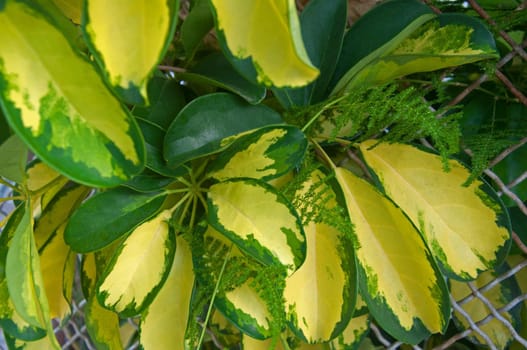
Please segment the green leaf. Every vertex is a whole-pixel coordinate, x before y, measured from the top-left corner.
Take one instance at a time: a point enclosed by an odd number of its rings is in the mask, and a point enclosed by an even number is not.
[[[316,80],[305,87],[294,89],[273,89],[273,92],[284,107],[289,108],[296,106],[305,106],[319,102],[325,98],[327,94],[326,90],[332,77],[339,57],[347,21],[347,0],[316,0],[309,2],[300,15],[300,23],[302,31],[302,35],[306,50],[314,66],[319,68],[320,74]]]
[[[25,177],[25,166],[28,156],[28,151],[26,146],[18,136],[13,135],[0,145],[0,176],[20,184],[24,183]]]
[[[76,52],[59,29],[46,20],[44,16],[31,9],[24,2],[8,1],[0,15],[0,99],[0,103],[12,128],[25,142],[39,158],[62,173],[78,182],[101,187],[114,186],[125,181],[143,168],[144,156],[144,147],[141,135],[135,123],[128,112],[110,93],[92,65]],[[34,68],[28,70],[28,65]]]
[[[174,118],[185,105],[186,103],[183,90],[180,85],[180,81],[159,76],[155,76],[150,79],[147,89],[150,104],[147,106],[134,106],[133,111],[132,109],[134,115],[149,121],[159,126],[164,130],[167,129]]]
[[[98,284],[97,293],[100,303],[106,307],[126,317],[137,315],[143,311],[154,299],[170,271],[176,249],[175,234],[169,222],[172,215],[171,210],[165,210],[154,217],[138,226],[133,231],[120,246],[107,266]]]
[[[13,211],[0,236],[0,327],[6,332],[18,339],[30,341],[42,338],[46,335],[45,329],[33,326],[20,317],[13,304],[12,299],[9,294],[5,272],[7,254],[11,245],[12,239],[17,229],[25,215],[25,205],[21,204]]]
[[[304,262],[306,251],[306,244],[303,230],[299,219],[295,211],[287,200],[273,188],[265,183],[250,179],[240,179],[219,183],[211,186],[208,198],[208,220],[211,225],[239,247],[244,252],[265,264],[280,264],[286,267],[291,274]]]
[[[148,193],[149,192],[157,192],[162,190],[172,183],[176,179],[163,176],[156,173],[146,168],[141,174],[135,176],[129,181],[122,185],[135,191]]]
[[[190,313],[190,303],[193,290],[195,277],[193,271],[192,256],[189,244],[182,235],[177,237],[177,247],[173,263],[168,276],[155,299],[141,317],[140,328],[140,343],[143,349],[147,350],[152,349],[168,349],[181,350],[185,349],[185,336],[186,326],[189,321]]]
[[[263,105],[250,105],[239,97],[225,93],[215,93],[196,98],[181,111],[168,129],[164,144],[164,156],[170,166],[180,165],[190,160],[217,152],[226,147],[229,143],[223,140],[240,133],[259,128],[266,125],[282,123],[281,116],[273,110]],[[230,143],[234,139],[229,139]]]
[[[285,304],[291,329],[301,339],[309,343],[327,342],[342,332],[350,320],[354,309],[358,285],[353,244],[348,236],[323,220],[319,222],[312,221],[304,227],[307,244],[307,252],[305,261],[295,273],[287,278],[284,293]],[[308,211],[317,210],[322,205],[328,208],[334,208],[337,204],[335,195],[326,183],[317,188],[317,193],[329,191],[322,203],[322,197],[318,197],[316,201],[309,206]],[[318,170],[313,172],[303,184],[303,188],[295,193],[295,198],[303,198],[313,186],[324,178],[324,174]]]
[[[173,38],[179,11],[179,0],[161,0],[151,1],[147,4],[140,0],[131,0],[124,3],[108,2],[101,0],[87,0],[84,7],[82,29],[91,51],[110,84],[121,97],[126,101],[133,104],[144,104],[147,100],[147,81],[164,55]]]
[[[418,72],[426,72],[498,57],[492,34],[477,20],[469,16],[458,14],[444,14],[439,16],[437,21],[433,20],[423,25],[391,50],[381,54],[355,73],[353,77],[347,74],[350,79],[345,88],[349,89],[360,86],[371,85],[380,85],[391,81],[396,78]]]
[[[181,169],[173,169],[169,167],[166,161],[163,157],[163,144],[166,134],[166,132],[159,126],[151,122],[138,118],[136,119],[145,139],[146,153],[147,154],[146,163],[147,168],[165,176],[173,177],[181,175]]]
[[[60,348],[54,336],[51,326],[51,322],[48,304],[44,289],[38,253],[33,236],[31,211],[29,206],[27,205],[23,216],[14,233],[9,250],[7,254],[6,265],[7,286],[14,306],[16,310],[23,319],[31,325],[35,327],[47,330],[48,336],[52,341],[54,348]]]
[[[189,13],[181,26],[181,39],[187,58],[187,60],[192,58],[197,50],[202,40],[214,27],[214,19],[211,11],[210,2],[207,0],[195,0]]]
[[[258,179],[266,181],[279,177],[287,173],[295,167],[303,160],[307,147],[307,138],[301,130],[293,126],[270,126],[261,128],[249,134],[240,137],[214,160],[209,169],[209,176],[220,181],[235,178],[245,177]]]
[[[336,176],[344,195],[349,215],[354,227],[354,239],[358,266],[361,294],[364,298],[372,315],[382,328],[400,341],[415,344],[426,338],[432,333],[443,332],[447,326],[450,315],[450,307],[448,291],[442,275],[437,267],[431,254],[417,231],[401,210],[381,194],[371,185],[344,168],[336,168]]]
[[[332,94],[342,91],[356,73],[362,69],[376,58],[389,51],[395,47],[424,23],[435,17],[431,9],[420,1],[414,0],[386,1],[375,7],[360,18],[345,35],[341,53],[330,87]]]
[[[303,44],[294,0],[277,0],[273,2],[254,0],[247,0],[242,3],[235,3],[223,0],[212,0],[217,31],[221,34],[218,39],[225,42],[230,52],[240,59],[251,58],[254,66],[258,72],[257,78],[258,82],[279,87],[289,86],[294,87],[305,85],[315,79],[318,74],[318,70],[312,66]]]
[[[501,311],[500,309],[511,303],[514,298],[518,297],[522,294],[514,278],[509,278],[502,281],[482,294],[494,308],[500,310],[500,315],[512,325],[514,329],[519,329],[521,322],[521,317],[520,313],[522,304],[518,303],[513,308],[506,311]],[[514,340],[514,336],[505,325],[503,322],[494,317],[489,322],[485,322],[477,327],[489,337],[496,348],[501,350],[506,349],[508,344]],[[472,299],[460,305],[463,310],[470,318],[471,322],[480,322],[492,313],[484,302],[475,295]],[[500,266],[497,271],[487,271],[481,274],[472,284],[476,290],[481,288],[494,281],[497,277],[510,270],[509,266],[505,264]],[[453,298],[457,300],[461,300],[472,295],[472,291],[467,283],[451,280],[450,287]],[[455,309],[453,316],[462,329],[467,329],[471,327],[465,315]],[[478,344],[485,345],[489,345],[481,335],[476,332],[471,332],[469,339]]]
[[[498,202],[487,194],[492,189],[478,179],[468,186],[462,186],[471,173],[463,166],[454,160],[448,161],[449,171],[443,171],[443,161],[439,156],[425,152],[411,146],[399,144],[381,144],[371,149],[376,141],[366,141],[359,146],[366,161],[380,179],[385,192],[406,214],[418,229],[443,270],[449,277],[461,279],[475,279],[479,272],[489,269],[501,262],[507,253],[510,245],[509,228],[501,226],[501,221],[509,222],[507,214]]]
[[[12,132],[7,122],[5,115],[4,116],[1,106],[1,102],[0,104],[0,145],[4,143],[12,134]]]
[[[224,55],[220,53],[213,53],[199,61],[186,73],[182,73],[177,76],[182,79],[191,83],[204,84],[215,86],[219,88],[227,90],[238,95],[243,98],[248,102],[252,104],[256,104],[262,101],[266,94],[266,88],[256,84],[248,80],[238,73]]]
[[[126,188],[116,188],[95,195],[81,205],[72,215],[65,230],[65,241],[74,251],[84,253],[101,249],[130,232],[136,227],[157,213],[160,209],[166,196],[160,192],[150,193],[139,193]]]

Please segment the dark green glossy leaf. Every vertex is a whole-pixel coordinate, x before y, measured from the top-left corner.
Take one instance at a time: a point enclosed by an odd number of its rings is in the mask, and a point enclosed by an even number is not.
[[[263,86],[257,85],[249,81],[237,72],[223,54],[219,53],[213,53],[200,61],[187,73],[179,74],[181,79],[194,83],[212,85],[230,91],[242,97],[250,103],[255,104],[261,101],[265,96],[266,90]]]
[[[0,144],[0,177],[4,177],[9,180],[19,183],[23,183],[25,178],[25,165],[27,160],[28,150],[26,146],[18,136],[12,134],[4,143]]]
[[[185,19],[181,27],[181,40],[187,56],[187,59],[192,57],[199,46],[200,43],[203,38],[214,26],[214,21],[210,6],[209,0],[195,0],[191,9],[188,15]]]
[[[210,176],[217,180],[222,181],[229,179],[243,177],[259,179],[265,181],[273,179],[285,174],[294,168],[303,160],[307,147],[307,140],[303,132],[299,129],[293,126],[269,126],[257,130],[247,135],[242,136],[218,156],[211,165],[209,172]]]
[[[148,107],[136,107],[132,110],[134,115],[140,117],[158,125],[164,130],[166,130],[177,114],[184,107],[185,103],[184,93],[178,80],[170,79],[164,77],[156,76],[150,80],[148,87],[148,96],[150,103]]]
[[[295,89],[283,88],[285,89],[273,89],[273,92],[284,107],[289,108],[296,106],[306,106],[323,100],[326,96],[326,90],[333,74],[339,57],[346,25],[347,17],[347,0],[311,0],[301,13],[300,19],[300,23],[302,31],[302,36],[306,49],[311,61],[319,69],[320,74],[314,82],[304,87]]]
[[[432,10],[421,2],[416,0],[399,0],[397,1],[388,1],[374,8],[368,12],[357,21],[346,34],[344,38],[342,49],[329,90],[332,91],[337,84],[351,68],[357,65],[364,66],[387,49],[395,47],[402,40],[409,35],[423,23],[434,17]]]
[[[146,168],[141,174],[135,176],[129,181],[122,185],[132,189],[139,192],[153,192],[160,191],[168,185],[174,181],[174,178],[170,178],[156,173]]]
[[[211,154],[221,150],[228,146],[224,139],[246,131],[258,128],[266,125],[282,123],[281,116],[273,110],[263,105],[250,105],[239,97],[226,93],[217,93],[199,97],[187,105],[178,115],[169,128],[164,143],[164,157],[171,167],[180,165],[192,159]]]
[[[12,134],[12,132],[2,111],[1,105],[0,107],[0,144],[4,143]]]
[[[119,187],[95,195],[80,206],[71,217],[65,231],[65,241],[74,251],[85,253],[101,249],[105,247],[117,239],[130,232],[136,227],[157,213],[160,209],[166,196],[162,193],[139,193],[127,188]]]
[[[146,160],[146,167],[160,174],[168,177],[172,177],[181,175],[181,169],[171,169],[163,157],[163,143],[166,133],[160,126],[145,120],[137,118],[137,122],[144,136],[147,159]]]

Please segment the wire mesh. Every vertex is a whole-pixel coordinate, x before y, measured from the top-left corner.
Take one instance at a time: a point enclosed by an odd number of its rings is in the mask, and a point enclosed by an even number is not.
[[[453,348],[459,342],[466,342],[467,338],[479,334],[483,344],[490,349],[499,349],[498,345],[494,344],[491,338],[481,327],[495,319],[502,323],[520,348],[527,348],[527,340],[503,314],[523,304],[527,299],[527,294],[521,294],[514,297],[505,305],[496,306],[485,296],[485,292],[497,287],[512,278],[521,279],[520,274],[527,271],[527,247],[522,241],[517,232],[512,232],[513,242],[522,253],[523,258],[513,264],[504,272],[498,275],[490,282],[478,289],[473,282],[467,283],[470,290],[469,295],[457,300],[451,295],[452,309],[465,319],[468,325],[465,330],[458,328],[448,337],[442,337],[440,342],[431,347],[429,343],[411,346],[393,340],[379,327],[375,323],[371,324],[370,333],[375,342],[387,349],[411,348],[416,349],[432,349],[437,350]],[[503,54],[501,59],[496,63],[493,74],[514,97],[517,102],[527,106],[527,98],[521,88],[516,87],[511,81],[501,70],[505,65],[514,59],[522,60],[522,64],[527,65],[527,39],[517,42],[503,30],[499,26],[489,13],[485,11],[476,0],[467,0],[464,5],[473,9],[489,28],[509,44],[511,48],[510,52]],[[68,321],[65,325],[55,325],[55,334],[64,349],[97,349],[88,336],[84,316],[84,309],[86,302],[83,298],[78,284],[72,306],[72,314]],[[515,203],[523,215],[527,217],[527,206],[515,193],[515,187],[527,180],[527,169],[522,169],[523,171],[519,176],[511,181],[506,181],[498,176],[491,168],[501,162],[508,156],[527,143],[527,137],[523,137],[520,141],[503,151],[490,162],[490,167],[483,172],[494,184],[499,191],[498,195],[507,197]],[[483,73],[449,102],[450,106],[462,103],[471,93],[485,82],[492,78],[491,73]],[[487,314],[479,319],[473,319],[462,307],[474,299],[481,301],[487,309]],[[130,339],[127,349],[135,349],[139,347],[133,336],[137,326],[133,320],[128,320],[125,328],[128,335],[123,337]],[[0,206],[0,221],[13,210],[14,206],[12,202],[2,202]],[[9,193],[9,188],[0,186],[0,197],[7,197]],[[513,11],[526,11],[527,0],[520,5]],[[441,12],[434,7],[432,1],[424,0],[437,12]],[[5,344],[0,337],[0,346],[5,348]],[[521,227],[522,230],[527,230],[527,227]],[[465,150],[469,155],[471,150]]]

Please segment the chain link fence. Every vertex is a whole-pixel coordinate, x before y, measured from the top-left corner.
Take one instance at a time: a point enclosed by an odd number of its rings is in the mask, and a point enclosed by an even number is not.
[[[527,237],[527,206],[516,193],[518,186],[527,181],[527,168],[522,169],[519,175],[512,180],[500,178],[493,168],[527,143],[527,135],[518,142],[503,151],[492,160],[488,169],[484,170],[484,174],[498,190],[500,196],[509,198],[517,207],[519,215],[512,218],[517,221],[512,234],[515,253],[513,259],[509,257],[507,267],[493,273],[491,279],[482,285],[472,282],[466,283],[469,293],[461,298],[451,297],[452,307],[459,320],[451,323],[447,334],[419,345],[411,346],[394,341],[374,323],[371,324],[370,339],[375,345],[391,349],[449,349],[454,348],[465,349],[473,346],[466,340],[477,336],[480,344],[486,348],[495,349],[501,348],[493,340],[486,325],[499,322],[500,328],[503,336],[513,338],[511,349],[527,349],[527,325],[520,327],[513,325],[509,318],[504,316],[506,312],[519,307],[523,309],[527,294],[527,288],[522,293],[512,296],[507,304],[499,304],[487,297],[487,293],[513,279],[521,286],[527,286],[527,247],[520,237]],[[510,46],[510,51],[501,55],[494,68],[493,73],[482,73],[469,85],[450,101],[450,105],[462,104],[471,93],[490,80],[497,80],[506,88],[516,102],[527,106],[526,88],[527,82],[523,82],[523,86],[516,86],[511,80],[501,69],[514,60],[521,62],[523,69],[527,70],[527,37],[520,42],[511,37],[492,15],[488,12],[475,0],[462,1],[462,6],[476,13],[498,37],[503,39]],[[90,340],[85,326],[83,310],[85,305],[80,286],[76,286],[72,308],[72,315],[67,324],[61,327],[56,327],[56,335],[64,349],[97,349]],[[132,320],[127,320],[122,327],[122,336],[128,349],[138,349],[139,345],[135,339],[136,323]],[[467,305],[475,302],[482,303],[486,312],[476,319],[467,314]],[[0,206],[0,221],[14,208],[13,202],[2,202]],[[527,12],[527,1],[510,11]],[[424,1],[436,11],[441,12],[435,5],[447,1]],[[9,195],[7,187],[0,187],[0,198]],[[0,337],[0,348],[6,345]],[[465,327],[457,327],[464,320]],[[527,321],[525,314],[522,320]],[[465,152],[470,155],[470,149]],[[359,0],[359,4],[365,1]]]

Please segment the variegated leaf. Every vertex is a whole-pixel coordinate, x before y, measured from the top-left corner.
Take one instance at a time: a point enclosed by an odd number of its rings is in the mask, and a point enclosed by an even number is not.
[[[457,161],[449,160],[449,172],[444,172],[442,160],[439,156],[423,151],[411,146],[399,144],[381,144],[371,149],[376,141],[368,141],[361,144],[360,148],[366,161],[380,179],[386,195],[396,202],[420,231],[432,253],[446,274],[451,277],[465,280],[476,278],[479,272],[491,268],[503,260],[510,245],[510,234],[507,227],[502,226],[501,221],[506,214],[497,200],[490,197],[485,191],[492,191],[482,180],[476,180],[468,186],[462,186],[471,173]]]
[[[96,296],[95,289],[98,273],[96,258],[96,253],[85,254],[82,263],[81,274],[83,290],[87,301],[85,309],[85,316],[86,328],[91,339],[99,350],[117,350],[124,349],[119,334],[119,318],[116,313],[101,306]]]
[[[14,234],[22,219],[25,213],[25,206],[22,204],[17,207],[11,215],[0,236],[0,327],[6,332],[18,339],[30,341],[42,338],[46,335],[46,331],[42,328],[33,326],[20,317],[13,304],[12,299],[9,294],[5,272],[7,254]]]
[[[324,221],[320,222],[311,221],[304,229],[306,234],[307,248],[306,260],[296,272],[287,278],[284,293],[285,304],[291,329],[300,338],[309,343],[327,342],[342,332],[352,316],[358,286],[353,246],[349,236]],[[311,204],[306,210],[310,212],[322,205],[328,208],[334,208],[337,204],[334,193],[326,183],[320,184],[325,176],[321,171],[315,170],[295,195],[296,198],[301,198],[309,191],[314,189],[316,193],[316,202]]]
[[[243,177],[254,178],[266,181],[276,178],[287,173],[301,162],[307,149],[307,140],[302,131],[295,127],[291,126],[277,126],[273,127],[265,127],[246,135],[240,137],[228,148],[220,154],[212,164],[209,173],[212,178],[222,181],[230,179]]]
[[[38,156],[52,167],[78,182],[99,187],[114,186],[123,182],[143,169],[145,154],[142,136],[130,114],[108,90],[92,64],[75,51],[63,33],[71,29],[56,28],[54,21],[48,21],[39,11],[29,7],[40,4],[15,1],[7,1],[0,13],[0,103],[12,128]]]
[[[100,280],[97,290],[98,297],[101,304],[125,316],[137,315],[141,312],[150,304],[157,294],[172,266],[173,259],[176,248],[174,231],[169,223],[172,214],[170,210],[165,210],[153,218],[139,225],[126,239],[118,249]]]
[[[450,315],[450,306],[448,292],[442,275],[436,266],[433,258],[418,232],[400,209],[382,195],[371,185],[344,168],[336,168],[336,176],[344,195],[349,215],[354,227],[354,237],[359,273],[361,294],[365,299],[372,315],[385,330],[401,341],[416,344],[432,333],[441,332],[446,328]]]
[[[44,286],[48,300],[50,313],[51,318],[57,318],[62,322],[72,313],[70,302],[71,298],[71,294],[66,294],[66,290],[71,290],[75,272],[75,255],[70,253],[70,249],[66,244],[64,240],[64,232],[65,224],[63,223],[56,231],[43,248],[40,254],[40,262]]]
[[[124,0],[108,2],[103,0],[88,0],[85,4],[85,9],[82,28],[91,50],[110,83],[124,100],[133,104],[141,104],[147,102],[147,95],[146,86],[149,77],[163,57],[174,35],[179,7],[179,0],[157,0],[146,2],[139,0]]]
[[[287,200],[269,185],[252,179],[239,179],[216,184],[210,187],[208,199],[208,220],[211,225],[234,243],[243,251],[265,264],[280,264],[286,266],[291,274],[302,264],[305,258],[306,244],[303,229],[296,213]]]
[[[462,300],[466,298],[471,298],[467,302],[460,304],[463,313],[458,310],[454,310],[453,316],[457,322],[462,328],[467,329],[471,328],[471,322],[478,322],[483,320],[489,316],[493,316],[492,311],[489,308],[473,291],[468,284],[471,283],[474,290],[487,286],[499,276],[511,269],[508,265],[504,264],[496,271],[487,271],[479,275],[477,279],[473,282],[468,283],[454,280],[450,280],[450,288],[453,298],[458,301]],[[489,338],[492,343],[491,345],[479,332],[472,332],[469,338],[477,344],[489,346],[502,350],[507,348],[508,345],[514,340],[514,336],[505,324],[500,320],[495,317],[492,317],[489,322],[485,322],[477,327]],[[522,294],[513,276],[497,284],[493,287],[481,293],[481,296],[496,309],[499,310],[507,305],[511,305],[514,298]],[[519,329],[521,322],[521,304],[516,304],[515,307],[500,312],[500,316],[513,326],[514,329]],[[468,315],[470,322],[467,318]]]
[[[169,274],[155,299],[141,317],[140,330],[140,343],[143,349],[148,350],[185,350],[185,334],[190,314],[190,304],[194,283],[194,276],[191,252],[189,244],[182,235],[177,237],[177,247],[173,263]]]
[[[216,23],[216,28],[222,33],[220,41],[224,38],[230,51],[235,56],[240,59],[251,58],[258,75],[258,81],[267,85],[296,87],[305,85],[317,77],[318,71],[311,63],[303,45],[299,23],[294,0],[276,0],[271,2],[255,0],[236,1],[222,0],[212,0]]]

